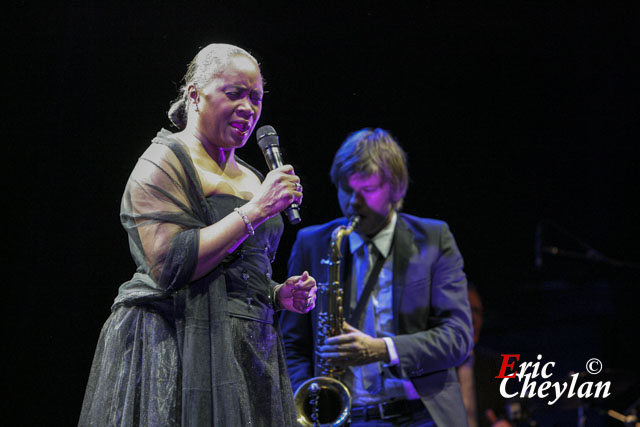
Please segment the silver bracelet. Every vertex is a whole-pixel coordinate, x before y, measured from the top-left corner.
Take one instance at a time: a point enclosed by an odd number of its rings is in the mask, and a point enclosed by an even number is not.
[[[245,223],[245,227],[250,236],[255,234],[254,229],[248,217],[238,208],[234,208],[234,211],[238,213],[241,217],[244,223]]]

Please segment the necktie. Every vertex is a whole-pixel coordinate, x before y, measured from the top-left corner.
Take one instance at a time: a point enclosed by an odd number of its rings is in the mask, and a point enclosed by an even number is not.
[[[359,256],[357,292],[359,298],[363,291],[371,269],[379,254],[373,243],[369,241],[362,246],[359,252]],[[378,362],[361,366],[361,374],[363,386],[371,395],[376,395],[381,391],[382,387],[381,370]],[[371,297],[364,312],[361,330],[372,337],[376,337],[375,320],[372,300]]]

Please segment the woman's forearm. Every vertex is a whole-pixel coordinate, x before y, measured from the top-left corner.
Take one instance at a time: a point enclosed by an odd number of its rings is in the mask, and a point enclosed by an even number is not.
[[[249,235],[249,228],[240,213],[233,211],[219,221],[200,230],[198,251],[198,263],[193,278],[194,280],[198,279],[212,271],[226,256],[234,251]],[[250,202],[239,209],[241,210],[254,229],[261,225],[267,218],[262,209],[254,204]]]

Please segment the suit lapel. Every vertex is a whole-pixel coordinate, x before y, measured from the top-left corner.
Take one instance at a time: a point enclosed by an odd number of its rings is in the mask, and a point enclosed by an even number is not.
[[[393,300],[393,317],[394,333],[399,334],[399,312],[400,304],[406,280],[407,269],[411,255],[411,251],[413,240],[413,236],[408,226],[403,218],[398,214],[395,232],[394,231],[393,256],[393,290],[392,294]]]

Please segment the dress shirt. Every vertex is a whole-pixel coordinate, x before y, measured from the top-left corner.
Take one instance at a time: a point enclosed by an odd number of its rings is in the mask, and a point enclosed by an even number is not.
[[[398,355],[395,346],[391,337],[395,335],[393,327],[393,252],[392,243],[398,215],[393,211],[391,221],[380,231],[371,240],[378,253],[376,256],[370,256],[366,280],[379,255],[386,258],[378,279],[371,293],[369,303],[373,308],[376,337],[382,337],[385,342],[390,358],[390,362],[387,366],[379,362],[381,374],[383,378],[383,391],[375,396],[370,395],[362,385],[361,370],[357,367],[352,367],[345,376],[344,380],[352,390],[354,406],[368,405],[393,399],[415,399],[420,398],[410,380],[395,378],[387,367],[399,364]],[[357,277],[358,260],[357,255],[365,242],[364,238],[356,232],[349,233],[349,248],[354,257],[352,277]],[[350,288],[351,311],[355,308],[357,301],[357,287],[354,282]],[[358,328],[362,325],[351,325]]]

